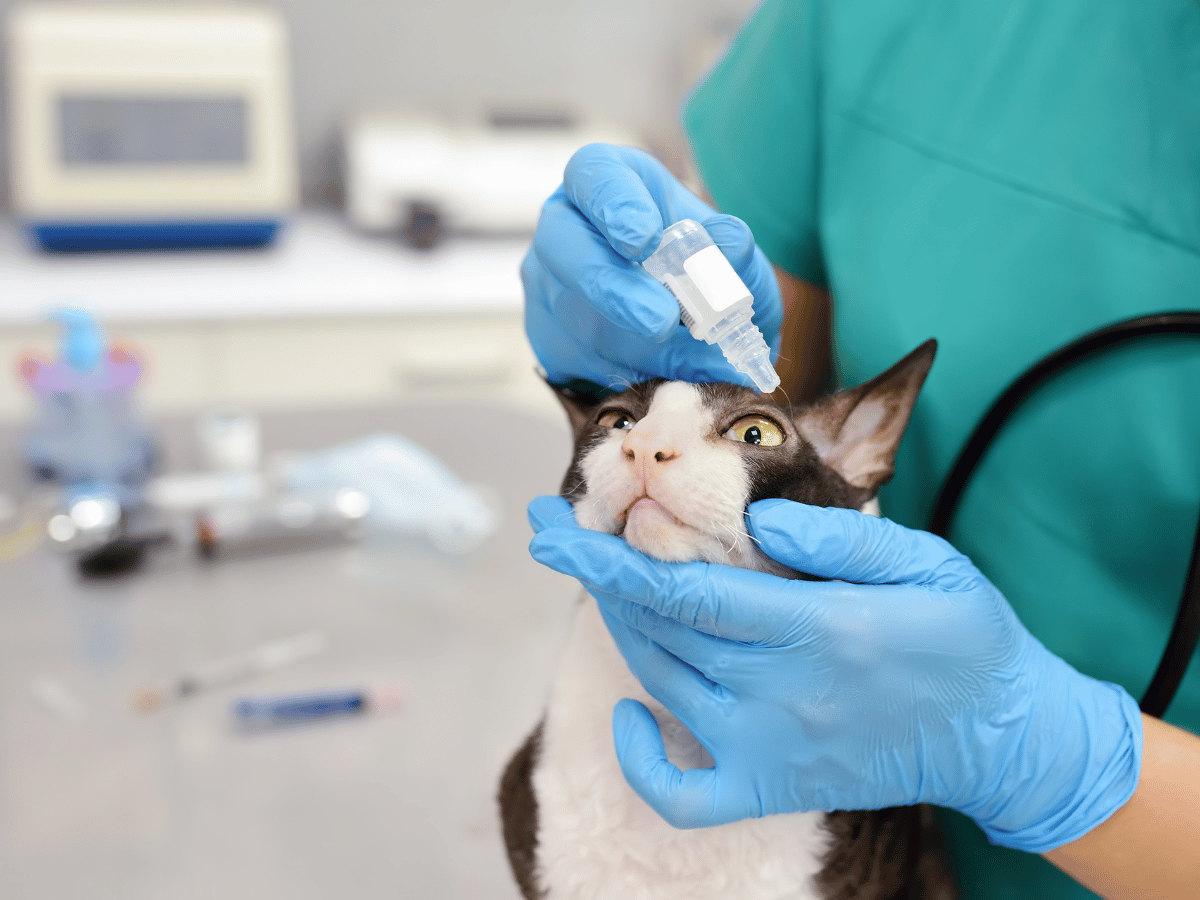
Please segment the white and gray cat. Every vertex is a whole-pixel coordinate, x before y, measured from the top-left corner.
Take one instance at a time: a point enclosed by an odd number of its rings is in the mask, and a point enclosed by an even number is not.
[[[923,808],[777,815],[704,829],[677,830],[664,822],[626,783],[615,757],[611,728],[612,707],[623,697],[637,698],[651,710],[661,726],[669,758],[681,768],[712,766],[712,759],[686,728],[640,687],[610,637],[593,602],[580,603],[542,720],[503,772],[499,795],[503,831],[513,872],[525,898],[619,898],[625,900],[706,900],[710,898],[822,900],[947,900],[955,896],[929,811]],[[895,453],[937,348],[930,340],[874,380],[801,408],[784,407],[748,389],[732,385],[653,381],[637,385],[594,406],[559,391],[575,434],[575,454],[562,486],[581,526],[622,536],[636,549],[667,562],[700,560],[804,578],[763,555],[746,532],[744,514],[749,502],[778,497],[815,505],[862,509],[872,506],[878,488],[892,476]]]

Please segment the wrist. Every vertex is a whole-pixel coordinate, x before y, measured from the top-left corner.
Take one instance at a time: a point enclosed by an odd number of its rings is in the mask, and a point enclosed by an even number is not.
[[[1136,702],[1122,687],[1086,677],[1055,656],[1029,688],[1026,702],[1014,703],[1016,737],[1008,741],[985,800],[964,811],[973,817],[993,844],[1040,854],[1075,840],[1107,819],[1133,795],[1140,774],[1142,751],[1142,719]]]

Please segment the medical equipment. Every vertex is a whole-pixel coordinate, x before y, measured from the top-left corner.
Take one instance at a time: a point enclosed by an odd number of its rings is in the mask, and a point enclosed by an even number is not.
[[[261,245],[271,239],[296,202],[296,167],[291,122],[286,38],[280,17],[266,9],[247,6],[33,4],[14,11],[9,24],[12,190],[14,209],[45,249],[60,250]]]
[[[196,544],[201,557],[209,560],[227,556],[300,551],[346,543],[360,535],[363,518],[370,511],[371,502],[365,494],[351,487],[323,491],[293,492],[260,500],[214,506],[198,516],[196,527]]]
[[[37,400],[38,412],[25,440],[24,455],[30,474],[36,481],[60,485],[64,491],[64,505],[68,511],[82,503],[83,515],[70,514],[78,531],[115,524],[121,513],[141,504],[143,487],[151,472],[156,451],[149,431],[134,407],[132,395],[143,369],[138,358],[120,347],[108,348],[103,330],[91,315],[81,310],[61,309],[50,317],[63,325],[59,359],[50,363],[27,355],[20,362],[21,373]],[[98,514],[105,502],[115,505],[116,514]]]
[[[666,228],[658,249],[642,263],[645,269],[669,290],[679,303],[682,321],[695,339],[719,345],[726,359],[739,371],[751,378],[762,394],[770,393],[781,384],[770,362],[770,350],[758,328],[753,323],[753,297],[733,268],[702,226],[694,220],[684,219]]]
[[[374,692],[356,688],[338,690],[294,693],[260,697],[246,697],[235,701],[231,711],[236,722],[243,728],[256,729],[307,723],[340,716],[364,714],[371,711],[389,711],[400,705],[400,695],[397,691]]]
[[[968,482],[1002,427],[1034,392],[1063,371],[1110,349],[1147,337],[1170,335],[1200,336],[1200,311],[1172,311],[1129,319],[1098,329],[1055,351],[1033,365],[1012,382],[987,411],[964,446],[946,478],[935,502],[929,529],[932,533],[946,537]],[[1141,701],[1142,712],[1160,718],[1164,715],[1180,684],[1200,638],[1200,531],[1198,527],[1179,605],[1169,638],[1152,680]]]
[[[204,662],[190,669],[172,684],[164,687],[147,687],[135,697],[134,704],[140,711],[147,712],[157,709],[169,700],[186,698],[196,693],[269,672],[324,653],[328,648],[328,641],[324,633],[319,631],[309,631],[263,644],[251,650]]]
[[[426,249],[436,243],[444,231],[490,234],[528,234],[534,231],[544,200],[560,182],[565,165],[579,147],[593,142],[637,143],[632,136],[611,128],[578,124],[565,115],[493,114],[486,123],[452,126],[433,120],[382,114],[362,114],[348,126],[345,141],[346,177],[346,214],[355,227],[370,233],[403,233],[412,245]]]

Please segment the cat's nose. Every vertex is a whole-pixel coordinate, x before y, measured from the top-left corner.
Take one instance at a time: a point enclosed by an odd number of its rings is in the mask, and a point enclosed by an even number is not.
[[[644,427],[643,421],[628,432],[623,442],[623,450],[626,458],[635,464],[648,468],[656,464],[666,463],[679,457],[678,442],[673,439],[671,435],[660,429]]]

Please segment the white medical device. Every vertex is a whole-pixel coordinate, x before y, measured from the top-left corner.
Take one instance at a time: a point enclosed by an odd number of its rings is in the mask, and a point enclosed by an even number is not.
[[[45,248],[59,250],[260,245],[272,239],[283,217],[295,207],[297,193],[286,37],[282,22],[270,10],[251,5],[197,6],[142,3],[125,5],[37,4],[16,9],[9,20],[12,191],[15,210]]]
[[[670,291],[680,305],[682,321],[695,339],[718,345],[729,363],[753,380],[760,392],[767,394],[779,387],[781,382],[771,363],[770,350],[761,332],[753,322],[753,296],[701,223],[686,218],[666,228],[659,246],[643,263],[643,267]]]
[[[433,233],[424,243],[418,235],[421,216],[437,219],[432,229],[495,235],[529,234],[534,230],[544,201],[562,181],[564,167],[577,148],[592,142],[635,144],[635,139],[623,130],[574,123],[568,119],[552,116],[493,115],[488,123],[451,126],[434,120],[381,114],[361,114],[349,124],[346,137],[346,215],[359,230],[376,233],[406,232],[413,244],[432,243]]]

